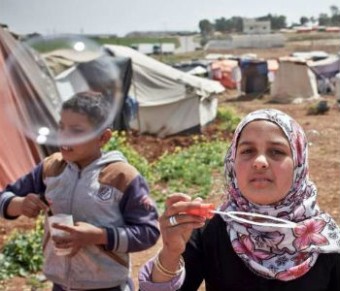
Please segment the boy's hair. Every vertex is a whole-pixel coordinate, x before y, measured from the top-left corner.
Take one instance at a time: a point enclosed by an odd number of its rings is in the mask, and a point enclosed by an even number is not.
[[[71,110],[74,112],[86,115],[93,126],[107,128],[111,128],[113,122],[110,116],[113,105],[108,102],[106,97],[102,93],[93,91],[84,91],[76,94],[62,104],[61,110]]]

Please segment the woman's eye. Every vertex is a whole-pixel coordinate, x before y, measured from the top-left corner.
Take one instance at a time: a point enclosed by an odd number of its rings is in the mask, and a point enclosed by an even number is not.
[[[247,155],[245,154],[250,154],[254,151],[251,149],[244,149],[240,151],[240,154]]]
[[[275,156],[284,155],[285,155],[285,152],[281,150],[273,149],[272,151],[271,149],[271,154]]]

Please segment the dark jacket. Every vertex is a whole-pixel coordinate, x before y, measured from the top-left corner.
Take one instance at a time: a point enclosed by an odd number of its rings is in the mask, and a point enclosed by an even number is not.
[[[219,216],[215,216],[204,228],[194,231],[192,236],[183,255],[185,260],[186,268],[186,276],[181,291],[193,291],[198,289],[204,279],[207,291],[267,291],[340,291],[340,254],[335,253],[325,254],[320,254],[316,263],[307,274],[297,279],[290,281],[282,281],[262,278],[252,272],[237,255],[233,249],[230,240],[226,231],[226,224]]]

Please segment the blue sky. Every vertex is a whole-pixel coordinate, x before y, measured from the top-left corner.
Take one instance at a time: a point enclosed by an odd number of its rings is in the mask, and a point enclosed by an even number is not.
[[[255,0],[161,0],[125,0],[121,1],[111,0],[0,0],[0,22],[8,25],[13,32],[20,33],[27,33],[38,32],[43,34],[62,33],[107,33],[122,36],[131,31],[142,30],[198,30],[198,22],[203,19],[209,19],[212,23],[215,19],[223,17],[229,18],[233,16],[252,17],[264,16],[270,13],[274,15],[286,15],[289,24],[293,22],[298,22],[301,16],[318,17],[321,12],[330,15],[330,6],[335,5],[339,7],[338,0],[265,0],[261,1]]]

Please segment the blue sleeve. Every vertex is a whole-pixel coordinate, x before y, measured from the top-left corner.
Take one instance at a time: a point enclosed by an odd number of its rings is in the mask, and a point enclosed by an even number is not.
[[[30,193],[36,193],[40,195],[44,193],[46,188],[43,182],[42,173],[43,175],[43,167],[42,163],[38,164],[31,172],[20,178],[15,182],[6,186],[4,190],[0,192],[0,216],[7,219],[13,219],[17,217],[11,217],[7,215],[7,208],[11,200],[16,196],[24,197]]]
[[[154,245],[157,241],[160,235],[160,232],[158,222],[158,214],[156,206],[154,202],[149,195],[149,189],[145,179],[139,175],[134,178],[126,190],[120,203],[120,209],[124,219],[126,232],[128,237],[128,252],[142,251]]]

